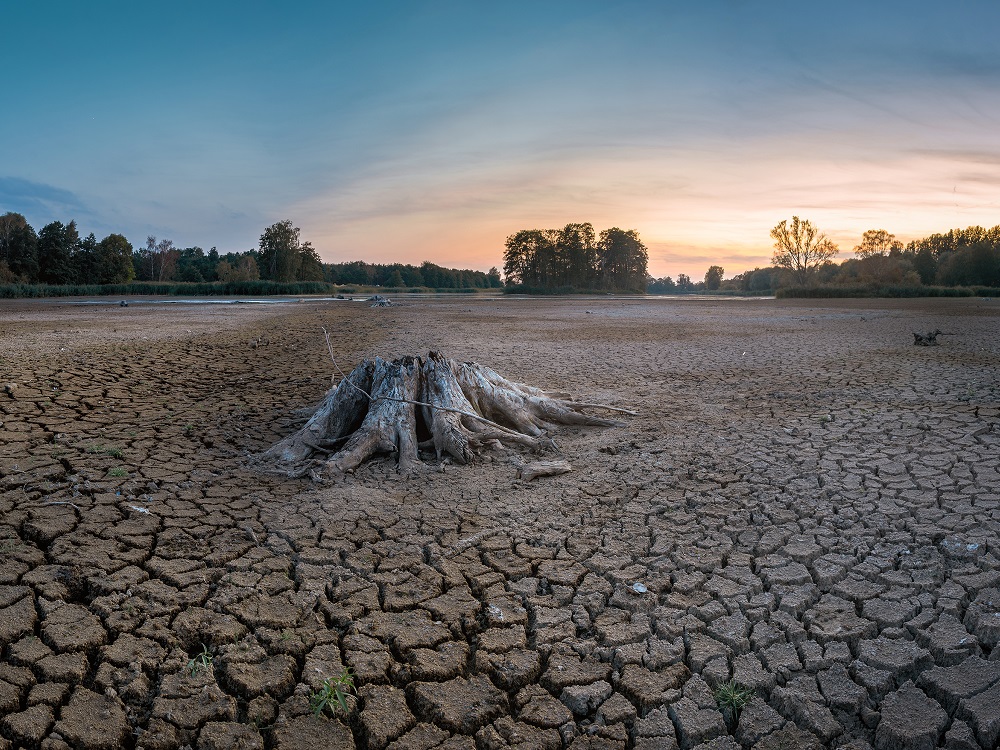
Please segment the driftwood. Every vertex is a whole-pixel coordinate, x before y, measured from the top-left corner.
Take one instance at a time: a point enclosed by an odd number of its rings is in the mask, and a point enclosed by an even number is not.
[[[572,471],[572,466],[567,461],[561,460],[555,460],[553,461],[539,461],[524,465],[518,469],[518,478],[526,482],[530,481],[538,477],[559,475]]]
[[[303,427],[274,445],[261,458],[291,474],[302,475],[315,468],[335,473],[349,472],[376,454],[395,454],[400,472],[410,473],[421,467],[420,450],[432,451],[438,460],[446,456],[463,465],[483,449],[514,445],[536,451],[556,448],[550,435],[559,424],[616,426],[622,423],[584,413],[583,408],[601,408],[633,415],[628,409],[569,401],[565,394],[549,392],[508,380],[488,367],[474,363],[460,363],[431,351],[427,357],[404,357],[391,362],[378,358],[360,363],[329,392]]]
[[[369,307],[386,307],[393,306],[392,302],[389,298],[379,295],[375,295],[369,299]]]
[[[924,333],[913,333],[915,346],[938,346],[937,336],[944,333],[940,330],[935,330],[935,331]]]

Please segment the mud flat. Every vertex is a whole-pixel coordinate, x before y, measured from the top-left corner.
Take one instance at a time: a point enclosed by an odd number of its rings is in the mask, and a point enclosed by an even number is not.
[[[880,301],[775,301],[450,299],[417,301],[386,309],[312,302],[261,306],[72,306],[64,303],[0,302],[0,748],[392,748],[396,750],[759,748],[992,748],[1000,736],[1000,302],[984,300]],[[556,439],[573,472],[527,483],[516,480],[519,453],[503,453],[407,479],[379,460],[342,480],[321,484],[260,474],[246,460],[297,427],[294,410],[316,404],[330,383],[332,370],[319,326],[329,329],[344,370],[367,357],[438,351],[491,366],[513,379],[640,411],[624,427],[564,429]],[[309,697],[348,666],[356,676],[348,710],[313,716]],[[739,716],[719,708],[715,691],[733,678],[754,692]],[[946,331],[937,348],[913,347],[911,331]]]

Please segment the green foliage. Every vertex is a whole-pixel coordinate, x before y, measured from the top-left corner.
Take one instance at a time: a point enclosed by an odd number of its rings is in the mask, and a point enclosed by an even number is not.
[[[508,284],[523,289],[559,290],[563,289],[643,292],[646,285],[648,252],[634,229],[626,231],[616,227],[601,232],[598,240],[591,223],[567,224],[563,229],[522,230],[508,237],[505,243],[504,272]]]
[[[294,226],[290,220],[285,220],[268,227],[260,237],[259,260],[259,269],[262,276],[267,279],[283,282],[300,281],[319,281],[323,279],[323,267],[318,255],[310,243],[300,241],[300,229]]]
[[[309,700],[310,708],[316,717],[321,716],[328,708],[332,712],[336,703],[345,714],[349,711],[345,697],[354,689],[354,678],[349,668],[345,667],[338,677],[324,679],[319,690],[312,693]]]
[[[179,283],[133,282],[129,284],[87,285],[12,284],[0,286],[0,298],[33,298],[75,296],[126,296],[130,295],[161,296],[291,296],[311,294],[329,294],[336,290],[329,285],[321,282],[300,282],[284,283],[269,281],[242,281],[244,282]]]
[[[781,288],[776,293],[777,298],[852,298],[875,297],[905,298],[918,297],[972,297],[975,290],[961,287],[895,286],[863,286],[859,285],[849,286],[823,285],[819,286]]]
[[[116,478],[123,478],[128,476],[127,470],[122,467],[116,467],[108,470],[108,476]]]
[[[732,680],[719,686],[714,692],[714,696],[719,707],[723,713],[733,724],[738,719],[742,711],[752,700],[755,696],[755,689],[741,685],[736,680]]]
[[[418,292],[432,290],[449,292],[458,289],[479,289],[500,288],[502,284],[499,271],[494,267],[487,273],[465,269],[448,269],[426,261],[418,267],[408,264],[371,264],[360,260],[345,263],[323,264],[324,278],[328,283],[389,288],[407,288],[411,291]]]
[[[74,266],[73,255],[77,249],[80,241],[75,222],[72,221],[65,225],[58,221],[53,221],[41,229],[38,238],[38,280],[51,284],[70,284],[76,279],[76,270]]]
[[[120,448],[113,446],[96,443],[87,447],[86,452],[92,454],[105,455],[120,459],[123,458],[123,454]]]
[[[111,234],[100,241],[96,246],[97,274],[98,283],[105,284],[118,284],[130,282],[135,276],[132,260],[133,247],[122,234]]]
[[[797,216],[793,216],[791,224],[784,220],[774,227],[770,234],[774,242],[775,249],[772,260],[773,266],[785,269],[791,273],[799,284],[804,284],[817,268],[834,257],[838,251],[837,247],[808,220],[802,220]]]
[[[718,290],[723,279],[724,269],[720,266],[712,264],[706,273],[704,281],[706,290],[713,291]]]
[[[8,283],[19,280],[32,281],[37,278],[38,270],[37,243],[38,239],[34,229],[29,225],[23,215],[11,212],[0,215],[0,283]]]
[[[211,668],[213,663],[213,656],[205,644],[202,644],[202,651],[197,654],[187,663],[186,668],[190,676],[193,677],[203,670],[207,670]]]

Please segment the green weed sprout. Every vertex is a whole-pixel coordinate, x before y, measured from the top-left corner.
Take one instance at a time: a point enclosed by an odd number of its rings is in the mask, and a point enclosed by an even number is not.
[[[324,679],[321,688],[310,696],[309,705],[317,719],[328,708],[332,709],[336,702],[344,713],[349,713],[346,698],[347,694],[354,690],[354,678],[349,668],[345,667],[339,676]]]
[[[192,678],[201,671],[212,668],[213,657],[206,644],[202,644],[202,651],[189,661],[186,668]]]
[[[752,700],[755,696],[755,689],[741,685],[736,680],[732,680],[719,686],[714,692],[714,696],[725,717],[731,717],[733,721],[739,718],[740,713]]]

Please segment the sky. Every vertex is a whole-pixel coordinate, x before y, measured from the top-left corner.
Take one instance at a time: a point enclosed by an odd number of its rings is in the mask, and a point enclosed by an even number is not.
[[[1000,8],[998,0],[875,0],[816,3],[777,0],[418,2],[93,2],[3,3],[5,39],[0,48],[5,94],[0,105],[0,210],[21,212],[36,229],[53,220],[76,220],[82,234],[122,233],[138,246],[150,235],[224,252],[255,247],[265,226],[290,218],[325,261],[422,262],[482,270],[501,265],[505,238],[523,228],[556,228],[575,221],[637,230],[648,248],[651,274],[702,278],[709,264],[722,265],[727,276],[770,263],[772,226],[794,215],[810,220],[835,241],[846,258],[866,229],[885,228],[904,241],[958,227],[1000,224]]]

